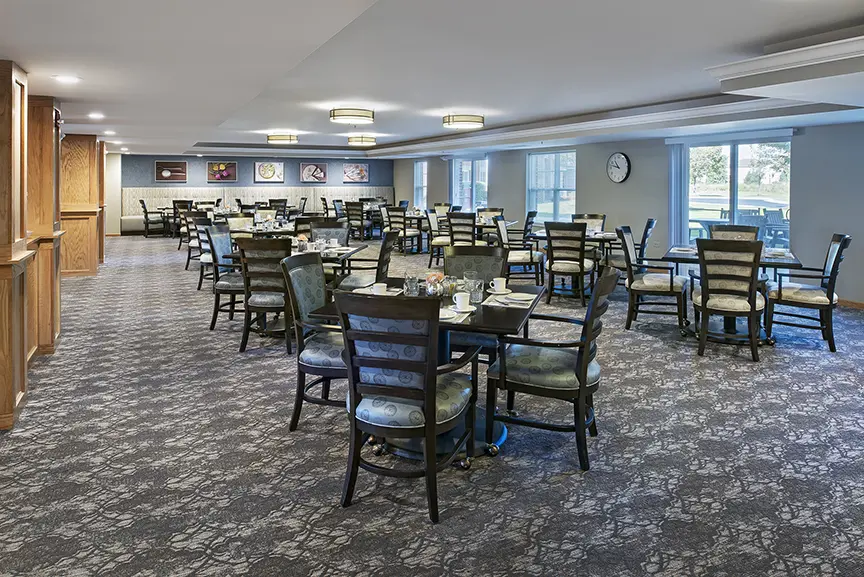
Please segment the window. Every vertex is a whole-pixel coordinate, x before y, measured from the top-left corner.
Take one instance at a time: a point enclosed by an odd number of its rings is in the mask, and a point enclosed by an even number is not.
[[[711,224],[727,223],[760,226],[763,240],[771,246],[788,246],[788,219],[790,188],[791,143],[787,141],[752,143],[740,143],[711,146],[689,146],[688,217],[689,241],[708,236],[708,230]]]
[[[426,209],[427,205],[427,201],[428,179],[427,175],[428,165],[427,161],[416,161],[414,164],[414,207]]]
[[[478,160],[466,160],[458,159],[452,161],[451,191],[450,200],[451,204],[462,207],[461,211],[472,212],[479,207],[486,207],[488,202],[488,160],[484,159]]]
[[[528,172],[527,205],[529,211],[534,210],[538,212],[536,220],[539,224],[546,221],[569,221],[576,210],[575,202],[576,186],[576,154],[572,152],[530,154],[528,158]]]

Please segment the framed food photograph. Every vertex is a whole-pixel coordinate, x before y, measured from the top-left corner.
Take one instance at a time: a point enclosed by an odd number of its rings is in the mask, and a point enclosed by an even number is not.
[[[226,162],[216,161],[214,162],[207,162],[207,183],[233,182],[237,181],[237,162]]]
[[[161,161],[157,160],[155,163],[155,182],[176,182],[183,183],[187,182],[187,161]]]
[[[343,183],[369,183],[369,164],[353,163],[345,163],[343,166]]]
[[[254,183],[284,183],[284,162],[255,162],[254,167]]]
[[[301,183],[327,183],[327,163],[300,163],[300,179]]]

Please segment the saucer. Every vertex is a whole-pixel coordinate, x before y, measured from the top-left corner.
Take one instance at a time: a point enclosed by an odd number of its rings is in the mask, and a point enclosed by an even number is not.
[[[458,314],[452,310],[448,308],[443,308],[445,309],[440,309],[439,314],[439,320],[448,320],[456,318]]]
[[[536,296],[531,294],[523,293],[515,293],[508,296],[507,300],[518,302],[526,302],[533,301]]]
[[[469,305],[467,309],[458,309],[455,304],[448,307],[451,311],[461,314],[473,312],[477,310],[477,307],[474,305]]]
[[[495,291],[488,287],[487,292],[490,294],[498,296],[499,295],[507,295],[512,293],[512,289],[505,289],[502,291]]]

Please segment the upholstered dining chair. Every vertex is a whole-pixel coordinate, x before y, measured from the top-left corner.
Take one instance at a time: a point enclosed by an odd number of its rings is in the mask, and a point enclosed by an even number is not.
[[[238,296],[242,298],[245,293],[242,273],[240,271],[241,265],[225,256],[232,254],[233,249],[229,226],[224,224],[206,227],[205,233],[213,260],[213,280],[214,306],[209,330],[214,330],[220,313],[227,312],[229,316],[229,320],[233,320],[235,313],[244,311],[236,309],[236,301]],[[221,296],[226,296],[230,299],[228,303],[221,303]]]
[[[497,216],[504,216],[504,208],[486,208],[478,208],[476,212],[479,219],[493,219]]]
[[[284,333],[288,355],[292,353],[290,329],[267,329],[267,314],[273,314],[275,319],[284,314],[286,326],[290,321],[290,309],[286,298],[287,288],[281,266],[281,261],[291,255],[291,238],[281,239],[237,239],[237,243],[241,258],[242,272],[244,284],[244,325],[240,348],[240,352],[245,352],[253,323],[259,324],[256,332],[273,336],[277,333]]]
[[[298,209],[301,215],[305,214],[305,210],[307,202],[307,197],[301,197],[299,202]]]
[[[330,216],[330,210],[328,201],[326,197],[322,196],[320,198],[322,206],[322,212],[325,218]]]
[[[406,253],[406,245],[410,245],[410,247],[416,251],[421,234],[420,230],[410,227],[406,219],[406,209],[403,207],[388,207],[388,227],[383,230],[392,230],[399,231],[399,246],[402,253]],[[382,215],[386,207],[382,207]]]
[[[608,309],[608,296],[615,290],[620,272],[609,268],[598,280],[589,302],[584,320],[533,313],[529,319],[554,322],[565,333],[564,325],[574,325],[582,329],[578,339],[550,341],[506,336],[499,338],[498,360],[489,368],[487,374],[486,423],[485,438],[489,452],[494,456],[498,453],[498,447],[493,444],[493,426],[496,421],[561,432],[575,432],[580,466],[583,471],[589,470],[586,428],[592,437],[598,436],[593,397],[601,383],[601,368],[596,359],[597,351],[596,340],[602,329],[601,317]],[[574,425],[549,423],[518,417],[512,413],[515,392],[546,398],[562,400],[573,404]],[[508,391],[508,415],[496,414],[497,390]]]
[[[212,219],[207,217],[198,217],[190,219],[191,225],[195,228],[195,232],[199,247],[198,264],[199,262],[199,277],[197,290],[201,290],[204,280],[213,278],[212,268],[213,266],[213,258],[207,235],[207,228],[213,225]]]
[[[406,209],[409,208],[410,201],[408,200],[400,200],[398,203],[398,207]]]
[[[334,198],[333,203],[334,212],[338,220],[339,219],[347,219],[347,213],[346,213],[343,200],[335,199]]]
[[[677,315],[679,328],[683,331],[688,323],[687,312],[686,293],[688,278],[674,274],[674,266],[640,257],[629,226],[622,226],[615,229],[623,249],[623,256],[625,263],[626,287],[628,291],[628,309],[625,329],[629,330],[633,321],[637,319],[638,314]],[[676,306],[676,311],[658,310],[657,307],[667,307]],[[666,273],[647,272],[648,266],[653,270],[664,269]],[[662,299],[662,297],[672,297],[676,301],[670,302]],[[645,297],[659,297],[659,299],[649,298]]]
[[[498,246],[508,249],[506,272],[506,278],[511,278],[515,275],[532,277],[536,285],[542,286],[544,282],[543,265],[544,254],[536,249],[534,243],[525,239],[521,231],[514,231],[512,236],[506,225],[506,220],[501,214],[493,218],[496,226],[496,238]]]
[[[365,214],[364,207],[362,202],[349,202],[345,204],[348,221],[350,225],[352,235],[357,235],[361,240],[371,238],[372,221],[365,218]]]
[[[270,209],[276,212],[275,213],[274,218],[287,219],[287,210],[288,200],[284,198],[279,199],[269,199],[268,204]]]
[[[178,200],[172,200],[173,211],[173,215],[170,223],[172,232],[172,238],[175,234],[179,237],[178,248],[178,252],[184,243],[188,243],[187,229],[185,227],[182,214],[186,212],[191,211],[193,203],[192,201]]]
[[[587,226],[586,234],[599,233],[605,230],[606,214],[582,214],[573,214],[571,217],[571,222],[576,223],[585,223]],[[599,261],[602,256],[601,252],[601,248],[591,243],[587,250],[588,257],[595,261]]]
[[[252,238],[253,234],[250,232],[239,232],[240,230],[249,228],[254,225],[254,217],[227,217],[226,220],[230,230],[232,239],[236,240],[242,238]]]
[[[546,270],[547,274],[547,304],[551,303],[552,294],[563,296],[578,296],[583,307],[585,305],[585,276],[589,275],[589,288],[593,290],[595,274],[595,261],[586,257],[585,242],[587,227],[587,223],[563,223],[546,221],[545,225],[547,236]],[[555,288],[555,277],[571,278],[571,290],[567,291],[563,286],[560,290]]]
[[[440,230],[439,225],[439,215],[433,210],[427,210],[426,214],[429,230],[429,262],[428,267],[432,268],[433,258],[435,259],[435,265],[438,266],[443,255],[444,247],[451,245],[450,236]]]
[[[319,405],[345,407],[346,400],[330,400],[331,379],[347,379],[347,370],[343,356],[344,347],[341,330],[338,326],[330,326],[315,322],[309,314],[328,302],[325,276],[320,254],[311,253],[292,256],[282,260],[281,265],[287,288],[293,319],[293,327],[297,344],[297,380],[294,406],[289,427],[290,431],[296,431],[304,402]],[[320,397],[312,397],[308,392],[316,386],[321,387]],[[307,375],[318,377],[307,383]]]
[[[506,276],[509,250],[503,247],[475,246],[453,246],[444,248],[444,274],[461,280],[467,272],[476,272],[478,280],[484,281],[484,296],[493,278]],[[482,346],[482,353],[488,355],[490,365],[496,359],[498,340],[493,334],[451,331],[450,336],[451,349],[455,351],[463,351],[472,346]]]
[[[758,344],[761,327],[760,319],[766,304],[764,296],[759,292],[759,267],[763,245],[762,241],[696,239],[699,261],[699,275],[690,270],[690,289],[696,322],[699,329],[699,356],[703,355],[709,335],[730,341],[749,342],[753,361],[759,362]],[[748,335],[709,332],[709,322],[711,314],[726,317],[746,317],[748,324]]]
[[[143,213],[145,230],[144,233],[145,238],[149,238],[151,230],[154,227],[160,231],[164,236],[168,227],[166,220],[166,216],[160,211],[149,211],[144,199],[138,199]]]
[[[742,225],[718,224],[709,225],[709,238],[719,240],[733,240],[754,241],[759,240],[759,227]]]
[[[472,212],[447,212],[449,234],[451,241],[451,246],[489,246],[486,241],[476,239],[476,214]]]
[[[470,350],[456,361],[442,366],[437,366],[440,299],[432,297],[379,297],[337,292],[335,298],[343,334],[349,381],[349,444],[347,472],[342,497],[342,507],[351,505],[360,467],[376,474],[402,478],[425,477],[429,517],[433,523],[439,522],[437,474],[449,466],[462,449],[467,453],[462,467],[468,468],[474,455],[474,429],[477,392],[477,348]],[[386,467],[364,460],[360,451],[371,435],[383,443],[388,439],[420,439],[423,447],[423,467],[410,469]],[[437,436],[461,426],[465,427],[451,451],[441,458],[437,456]],[[471,376],[457,371],[470,364]]]
[[[603,267],[609,267],[617,269],[626,274],[622,275],[626,280],[627,264],[623,253],[624,249],[619,236],[619,241],[617,245],[610,245],[606,255],[602,262]],[[636,255],[636,261],[645,259],[648,242],[656,225],[656,219],[648,218],[642,234],[640,243],[635,245]]]
[[[347,222],[338,222],[330,220],[328,221],[311,222],[310,239],[313,242],[321,240],[329,243],[331,240],[335,239],[340,247],[347,247],[349,244],[349,226]],[[337,274],[342,273],[342,265],[338,265],[333,263],[324,263],[323,265],[328,282],[334,280]]]
[[[189,264],[194,260],[199,260],[201,252],[200,247],[200,241],[198,238],[198,232],[193,223],[193,219],[198,218],[206,218],[208,213],[200,211],[187,211],[180,214],[181,222],[181,245],[185,242],[187,246],[187,257],[184,270],[188,270]]]
[[[444,203],[437,202],[433,204],[433,208],[437,215],[442,218],[446,218],[447,215],[451,207],[451,203],[444,202]]]
[[[377,260],[361,257],[348,259],[349,272],[348,276],[338,276],[333,283],[336,288],[343,291],[348,291],[369,286],[374,283],[385,281],[389,274],[389,268],[393,251],[398,241],[398,232],[390,231],[383,235]],[[374,268],[368,267],[362,263],[375,263]]]
[[[778,281],[768,283],[768,295],[769,299],[766,317],[766,332],[770,342],[773,342],[773,325],[781,325],[820,330],[823,340],[828,341],[830,352],[837,352],[834,335],[833,313],[840,299],[835,291],[840,265],[845,258],[844,253],[851,243],[851,236],[843,234],[835,233],[832,238],[822,268],[808,267],[792,270],[787,273],[777,273]],[[777,305],[818,311],[818,318],[803,314],[774,310]],[[799,323],[775,320],[775,316],[787,317],[818,322],[817,326]],[[784,282],[784,279],[793,279],[817,281],[813,284],[801,284],[794,282]]]

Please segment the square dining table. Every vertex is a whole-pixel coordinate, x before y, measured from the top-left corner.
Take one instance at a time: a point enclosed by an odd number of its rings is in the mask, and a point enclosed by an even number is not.
[[[478,333],[500,336],[527,333],[529,319],[545,293],[545,286],[514,284],[507,285],[515,293],[527,293],[535,296],[528,306],[496,306],[477,304],[477,310],[461,322],[439,320],[439,366],[450,362],[450,331]],[[401,439],[391,442],[387,448],[395,454],[415,459],[423,459],[422,446],[419,439]],[[486,449],[485,434],[485,424],[486,414],[483,408],[477,406],[475,416],[475,448],[478,455],[484,454]],[[437,454],[449,453],[458,439],[465,431],[461,426],[438,437]],[[311,317],[338,324],[338,314],[335,302],[331,302],[309,313]],[[507,430],[503,423],[495,421],[493,429],[493,442],[500,447],[507,439]],[[385,281],[389,288],[403,288],[404,278],[389,278]],[[452,305],[452,299],[444,297],[441,304],[442,308]],[[421,283],[421,295],[425,294]]]

